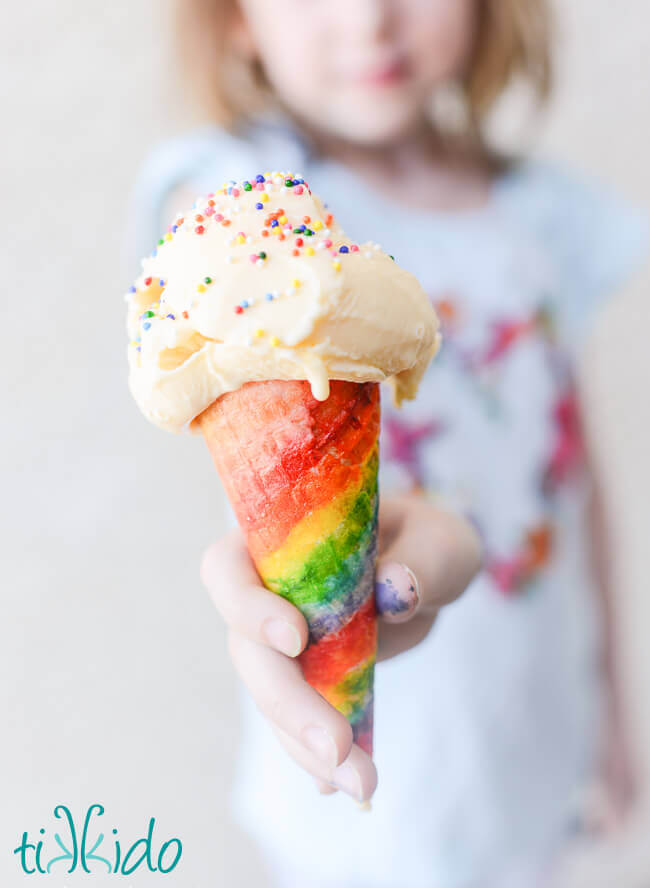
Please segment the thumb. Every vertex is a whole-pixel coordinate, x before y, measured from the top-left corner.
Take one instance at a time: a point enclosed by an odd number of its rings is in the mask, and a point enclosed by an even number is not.
[[[409,619],[415,611],[420,601],[420,591],[418,579],[408,565],[385,558],[378,560],[375,582],[375,593],[377,612],[388,622],[403,622]]]
[[[377,561],[375,595],[379,615],[389,622],[404,622],[418,615],[435,617],[440,608],[454,600],[462,593],[479,570],[483,559],[482,542],[479,534],[469,521],[451,511],[441,509],[419,497],[387,498],[380,518],[383,522],[385,546]]]

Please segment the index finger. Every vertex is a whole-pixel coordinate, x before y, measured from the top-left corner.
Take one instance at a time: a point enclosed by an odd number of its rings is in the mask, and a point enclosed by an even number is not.
[[[251,640],[273,648],[290,657],[296,657],[306,646],[309,634],[307,622],[301,611],[285,598],[264,586],[247,549],[243,535],[236,527],[221,537],[205,551],[201,565],[201,578],[218,610],[229,627]]]

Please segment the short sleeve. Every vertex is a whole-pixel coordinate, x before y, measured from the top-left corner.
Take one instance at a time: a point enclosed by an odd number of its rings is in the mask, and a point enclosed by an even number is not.
[[[128,281],[138,273],[141,258],[150,254],[169,220],[162,219],[165,203],[172,192],[181,185],[188,185],[199,193],[215,185],[221,186],[224,176],[235,177],[242,173],[242,151],[237,149],[237,139],[219,127],[210,126],[164,142],[154,148],[141,165],[127,203],[126,223],[122,245],[122,263]]]
[[[524,168],[517,178],[522,186],[518,199],[527,222],[533,227],[551,264],[554,284],[550,297],[553,302],[556,321],[563,338],[573,349],[581,344],[599,308],[608,298],[616,296],[650,258],[650,217],[641,208],[627,203],[611,190],[589,180],[542,163],[531,163]]]
[[[162,143],[151,152],[142,165],[131,192],[127,208],[127,218],[122,248],[122,258],[126,282],[130,281],[139,271],[141,258],[150,254],[170,221],[162,216],[169,197],[179,186],[187,186],[198,194],[221,187],[225,181],[243,179],[267,169],[302,169],[307,155],[307,144],[300,138],[297,130],[285,116],[275,113],[260,113],[240,122],[235,132],[216,125],[209,125]]]

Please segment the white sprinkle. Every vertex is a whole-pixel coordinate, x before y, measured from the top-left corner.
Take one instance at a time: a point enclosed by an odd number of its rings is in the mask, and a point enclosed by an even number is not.
[[[261,258],[258,258],[255,263],[257,266],[258,267],[263,267],[265,263],[265,260]]]
[[[229,264],[233,264],[236,260],[234,259],[236,258],[231,255],[228,255],[227,260],[227,261]]]
[[[286,294],[289,296],[290,296],[294,295],[296,291],[295,288],[291,287],[286,290]]]
[[[321,241],[317,243],[315,247],[316,250],[321,250],[325,249],[325,245],[324,242]]]
[[[252,243],[253,241],[253,237],[250,235],[249,234],[246,238],[246,243]]]
[[[367,251],[363,253],[366,258],[372,258],[372,254],[373,255],[371,251]]]

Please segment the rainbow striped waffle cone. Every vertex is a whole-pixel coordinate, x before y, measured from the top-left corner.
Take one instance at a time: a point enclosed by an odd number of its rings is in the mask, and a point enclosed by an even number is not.
[[[377,481],[380,408],[379,384],[331,380],[328,400],[316,401],[306,380],[250,382],[220,397],[197,419],[244,536],[249,552],[266,587],[290,600],[304,615],[309,625],[309,643],[299,658],[306,681],[351,722],[355,742],[372,756],[374,681],[377,640],[374,577],[377,549],[378,485]]]

